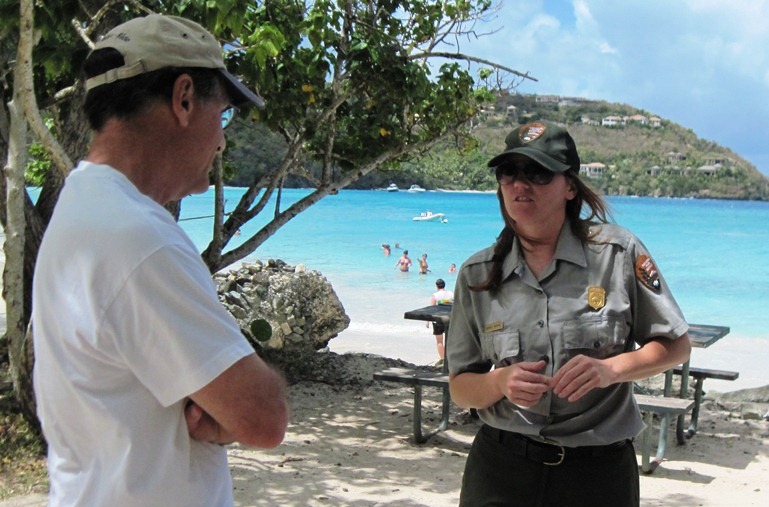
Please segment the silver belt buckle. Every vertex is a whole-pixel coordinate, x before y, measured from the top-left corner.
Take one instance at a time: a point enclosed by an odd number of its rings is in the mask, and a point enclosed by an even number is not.
[[[545,442],[551,445],[558,447],[560,450],[557,455],[559,459],[555,462],[543,462],[544,465],[551,466],[557,466],[563,463],[565,456],[565,449],[562,445],[552,442]]]

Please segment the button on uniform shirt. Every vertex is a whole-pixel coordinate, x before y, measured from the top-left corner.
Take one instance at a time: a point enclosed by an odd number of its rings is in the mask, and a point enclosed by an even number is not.
[[[546,358],[548,364],[541,373],[551,376],[570,359],[580,354],[598,358],[606,358],[628,351],[655,338],[676,339],[689,329],[680,309],[642,242],[628,230],[613,224],[594,225],[591,230],[592,240],[584,242],[574,235],[567,220],[561,231],[553,261],[537,280],[526,264],[517,237],[503,264],[503,282],[497,291],[472,292],[468,287],[480,285],[487,278],[492,265],[493,247],[487,248],[471,256],[459,271],[449,329],[447,353],[451,375],[467,372],[484,373],[496,367]],[[481,420],[493,427],[554,441],[566,446],[603,445],[638,436],[644,426],[632,393],[632,381],[593,390],[575,403],[548,393],[535,405],[524,409],[504,398],[488,408],[478,410]]]

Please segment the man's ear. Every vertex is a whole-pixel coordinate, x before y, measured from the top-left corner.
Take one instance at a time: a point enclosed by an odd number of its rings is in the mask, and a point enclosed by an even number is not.
[[[174,115],[181,126],[188,126],[190,116],[194,107],[194,101],[193,101],[195,90],[192,78],[187,74],[181,74],[174,83],[171,100],[171,107]]]

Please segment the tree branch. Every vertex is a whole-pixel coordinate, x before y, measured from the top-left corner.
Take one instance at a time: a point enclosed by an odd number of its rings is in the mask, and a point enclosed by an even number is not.
[[[30,12],[27,19],[25,13],[25,5],[26,1],[21,1],[21,15],[19,33],[19,45],[14,82],[18,88],[22,111],[32,131],[49,154],[54,166],[65,174],[72,168],[72,162],[60,144],[46,126],[41,116],[34,92],[34,86],[32,57],[34,22],[32,18],[33,14]]]
[[[518,76],[527,79],[537,82],[539,80],[531,76],[530,76],[528,72],[524,73],[491,61],[477,57],[460,53],[438,52],[425,52],[417,54],[409,55],[408,58],[412,60],[431,58],[443,58],[456,60],[469,61],[483,64]]]

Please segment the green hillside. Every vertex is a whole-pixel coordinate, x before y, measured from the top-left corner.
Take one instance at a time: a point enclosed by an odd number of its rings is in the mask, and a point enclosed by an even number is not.
[[[769,179],[748,162],[730,150],[715,143],[698,138],[694,132],[666,119],[628,105],[573,98],[514,94],[500,96],[494,106],[485,111],[469,129],[472,139],[450,140],[418,161],[404,164],[400,169],[382,170],[361,179],[352,188],[382,188],[393,182],[403,189],[415,183],[429,189],[472,190],[492,190],[496,184],[486,165],[488,160],[503,149],[505,136],[515,125],[538,119],[546,119],[566,125],[577,144],[582,162],[590,172],[582,178],[604,194],[650,196],[769,200]],[[228,135],[231,174],[236,174],[229,183],[237,185],[242,176],[273,164],[281,153],[281,142],[262,128],[244,123]],[[302,186],[302,179],[285,182],[287,186]],[[616,126],[606,126],[606,118],[615,117]]]

